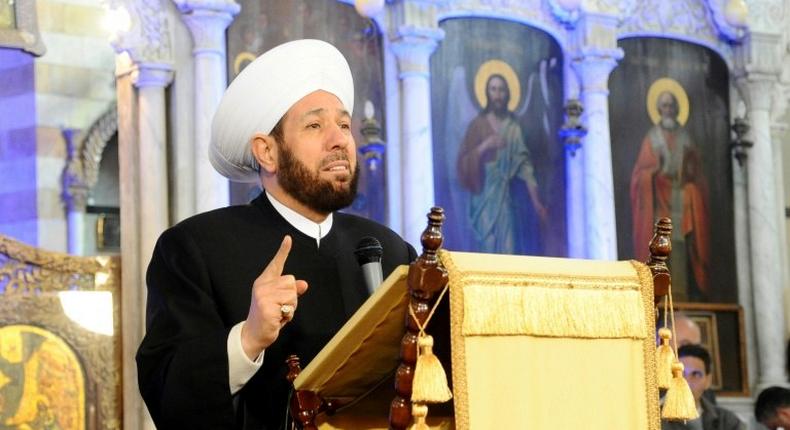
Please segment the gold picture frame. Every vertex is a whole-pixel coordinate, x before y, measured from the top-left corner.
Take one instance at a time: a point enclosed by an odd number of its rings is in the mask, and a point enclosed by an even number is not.
[[[46,49],[38,29],[36,9],[36,1],[16,1],[12,3],[10,2],[0,11],[0,47],[15,48],[25,51],[37,56],[43,55],[46,51]]]
[[[120,298],[120,257],[78,257],[38,249],[0,234],[0,346],[0,379],[6,383],[0,385],[0,390],[17,393],[14,404],[0,411],[0,418],[11,419],[16,426],[56,419],[59,427],[64,429],[120,429],[122,425],[122,397]],[[84,399],[76,403],[63,400],[57,396],[74,396]],[[63,377],[75,374],[75,364],[81,367],[81,378]],[[35,415],[36,411],[45,412],[43,416]],[[72,354],[76,357],[68,360],[64,358]],[[70,408],[65,414],[59,408]],[[21,373],[17,370],[23,367],[25,371]]]
[[[675,303],[675,311],[681,311],[700,327],[701,335],[701,344],[711,353],[713,378],[711,388],[715,391],[717,396],[728,397],[749,397],[750,393],[748,377],[744,327],[742,307],[736,304],[708,303]]]

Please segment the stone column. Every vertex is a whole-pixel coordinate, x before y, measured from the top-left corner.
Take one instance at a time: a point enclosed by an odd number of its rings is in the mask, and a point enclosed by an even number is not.
[[[76,129],[64,128],[62,132],[66,148],[66,166],[62,176],[63,198],[65,205],[67,224],[67,252],[72,255],[85,255],[85,217],[87,205],[88,187],[85,182],[84,176],[84,169],[81,158],[81,150],[75,141]]]
[[[158,64],[143,64],[137,65],[132,72],[132,83],[138,90],[138,140],[139,192],[137,203],[139,218],[139,231],[142,266],[147,265],[159,235],[169,226],[167,141],[165,89],[172,80],[173,72],[169,66]]]
[[[116,50],[116,85],[118,109],[118,126],[122,269],[123,275],[121,294],[123,385],[123,428],[135,430],[155,428],[139,394],[135,361],[135,354],[145,332],[145,307],[146,301],[145,274],[157,238],[169,225],[167,139],[165,90],[173,78],[173,60],[170,16],[168,6],[159,0],[122,0],[122,6],[132,17],[132,28],[118,35],[112,44]]]
[[[437,0],[407,1],[395,3],[390,10],[391,26],[391,45],[398,61],[400,89],[401,150],[402,188],[402,231],[405,239],[416,246],[420,243],[419,239],[425,223],[425,215],[434,204],[434,187],[431,116],[430,57],[445,34],[437,25],[436,14]]]
[[[67,227],[67,249],[69,254],[74,255],[85,255],[85,220],[88,189],[81,186],[73,186],[68,189],[66,197]]]
[[[587,258],[609,260],[617,260],[617,245],[614,192],[608,105],[608,77],[623,55],[623,51],[616,46],[616,33],[617,19],[606,15],[587,15],[582,18],[576,31],[577,47],[572,59],[572,66],[578,75],[580,86],[580,99],[584,108],[583,121],[588,129],[588,135],[583,139],[581,149],[576,155],[583,157],[583,165],[585,252]]]
[[[212,119],[227,84],[226,65],[226,48],[225,31],[241,7],[232,0],[211,1],[207,0],[176,0],[177,5],[182,14],[182,18],[192,35],[194,64],[194,95],[195,99],[193,120],[194,128],[195,209],[198,213],[229,205],[229,181],[215,171],[209,162],[208,155]]]
[[[790,267],[788,263],[787,228],[785,209],[785,194],[786,190],[784,184],[783,164],[785,158],[783,145],[784,145],[783,139],[788,130],[788,124],[779,121],[776,119],[772,121],[771,130],[771,137],[774,165],[777,219],[780,241],[780,266],[782,270],[782,281],[781,283],[783,291],[787,291],[790,286]],[[776,118],[782,114],[777,114],[777,107],[773,107],[772,112],[777,115],[772,116]],[[779,112],[784,113],[786,107],[786,103]],[[781,89],[776,93],[783,95]],[[785,297],[786,304],[790,297]],[[786,317],[785,324],[789,323]],[[785,329],[787,332],[787,325]]]
[[[757,379],[757,362],[755,320],[755,310],[753,302],[753,291],[751,281],[751,271],[749,231],[747,176],[747,163],[740,164],[733,155],[731,156],[733,180],[734,229],[735,233],[734,242],[738,291],[738,302],[744,309],[744,325],[746,346],[747,370],[749,380],[752,386]]]
[[[775,59],[779,57],[775,49],[778,44],[778,36],[757,33],[749,35],[748,46],[739,50],[737,56],[739,77],[735,80],[747,104],[747,115],[751,128],[751,139],[754,145],[749,151],[746,165],[747,171],[747,193],[751,259],[751,274],[758,358],[758,371],[757,390],[773,385],[786,385],[787,378],[785,367],[785,327],[783,303],[783,271],[782,250],[784,238],[780,234],[776,189],[775,154],[771,139],[771,128],[770,113],[772,94],[776,85],[779,68]]]

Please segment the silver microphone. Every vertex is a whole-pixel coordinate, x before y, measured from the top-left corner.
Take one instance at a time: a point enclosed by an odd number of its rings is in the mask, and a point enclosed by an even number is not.
[[[379,241],[373,237],[368,236],[361,239],[354,252],[361,267],[366,286],[370,296],[383,282],[383,275],[381,263],[381,259],[383,254],[383,249]]]

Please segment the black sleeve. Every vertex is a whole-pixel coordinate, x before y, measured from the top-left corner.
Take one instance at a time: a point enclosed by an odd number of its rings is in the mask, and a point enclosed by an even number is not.
[[[148,294],[146,323],[147,332],[137,353],[138,380],[142,396],[158,429],[228,429],[234,427],[234,413],[229,385],[227,346],[228,329],[220,317],[213,299],[210,279],[200,250],[186,231],[177,226],[163,233],[157,243],[147,273]]]

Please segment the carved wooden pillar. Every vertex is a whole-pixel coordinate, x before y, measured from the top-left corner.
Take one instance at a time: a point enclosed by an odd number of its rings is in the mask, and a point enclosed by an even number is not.
[[[410,265],[407,281],[409,289],[410,305],[420,324],[424,324],[430,312],[433,296],[448,283],[448,275],[445,269],[439,263],[437,252],[443,241],[441,226],[444,220],[444,213],[442,208],[434,207],[428,215],[428,226],[423,232],[421,238],[423,252],[417,260]],[[418,347],[417,343],[419,328],[411,316],[407,313],[405,322],[407,331],[402,339],[400,353],[401,363],[396,372],[395,381],[395,387],[396,395],[390,404],[389,424],[391,429],[406,430],[411,424],[412,419],[411,410],[411,403],[412,383],[417,356]]]

